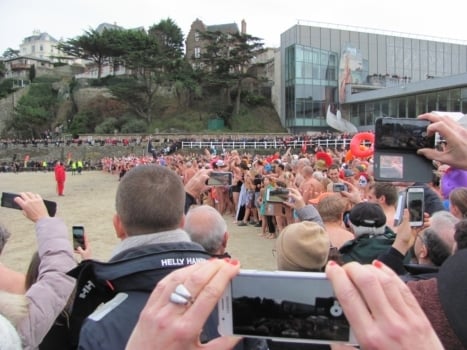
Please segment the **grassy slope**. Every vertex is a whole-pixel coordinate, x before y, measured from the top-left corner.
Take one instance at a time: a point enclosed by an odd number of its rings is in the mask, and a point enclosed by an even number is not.
[[[213,115],[205,107],[201,105],[196,108],[181,111],[174,102],[167,102],[158,114],[158,118],[153,122],[152,130],[157,129],[162,132],[165,131],[172,131],[210,133],[214,131],[208,130],[208,122]],[[232,128],[224,127],[224,129],[213,132],[215,133],[239,133],[243,132],[270,133],[280,133],[287,132],[281,125],[278,114],[272,106],[248,107],[244,106],[241,111],[240,115],[233,117],[231,121]]]

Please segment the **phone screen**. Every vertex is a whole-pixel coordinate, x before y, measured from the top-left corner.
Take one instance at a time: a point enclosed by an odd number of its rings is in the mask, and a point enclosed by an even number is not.
[[[16,209],[18,210],[22,210],[22,209],[14,200],[14,198],[19,196],[19,194],[7,192],[2,192],[1,202],[1,206],[8,208]],[[57,207],[57,203],[52,201],[47,200],[43,200],[48,212],[49,216],[53,217],[56,213]]]
[[[231,172],[211,172],[209,179],[207,181],[207,185],[212,186],[228,186],[232,185],[232,176],[233,176]]]
[[[409,150],[417,150],[421,148],[432,148],[434,145],[434,136],[427,136],[427,127],[430,123],[429,121],[412,118],[380,118],[375,125],[375,147],[379,149],[391,149],[408,151]]]
[[[287,201],[289,198],[289,190],[279,187],[277,188],[268,188],[267,190],[266,197],[266,201],[269,202],[274,202],[281,203]]]
[[[351,343],[353,338],[349,324],[334,294],[330,283],[323,273],[263,272],[249,274],[239,274],[231,282],[229,299],[225,299],[226,304],[220,305],[219,311],[221,335],[224,322],[228,319],[225,325],[231,322],[232,334],[244,336],[266,338],[285,341],[316,343],[326,343],[338,341]],[[232,305],[225,305],[230,301]]]
[[[424,206],[424,193],[422,188],[418,189],[414,191],[409,188],[407,195],[407,207],[409,211],[409,215],[410,219],[409,220],[412,226],[416,225],[420,226],[423,224]]]
[[[72,227],[73,243],[74,249],[76,249],[79,247],[83,248],[81,249],[86,249],[85,245],[84,236],[84,227],[82,226],[74,226]]]

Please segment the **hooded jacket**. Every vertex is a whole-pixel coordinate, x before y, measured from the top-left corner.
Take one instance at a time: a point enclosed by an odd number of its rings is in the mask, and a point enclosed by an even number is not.
[[[119,252],[107,263],[89,260],[84,262],[76,269],[69,273],[78,276],[77,293],[73,309],[83,310],[92,308],[99,303],[98,299],[103,297],[106,302],[87,317],[82,326],[79,335],[79,349],[113,349],[124,349],[139,316],[155,286],[165,276],[176,269],[211,258],[199,244],[188,241],[189,237],[186,241],[148,244],[132,247]],[[202,335],[202,339],[211,339],[217,336],[217,325],[213,323],[212,327],[207,329],[206,334]],[[96,295],[100,296],[96,300]]]
[[[75,280],[67,275],[68,271],[76,266],[66,224],[59,218],[52,218],[39,219],[35,225],[36,230],[38,254],[41,261],[37,280],[26,292],[25,296],[28,302],[28,313],[17,323],[17,329],[22,341],[25,350],[36,349],[54,324],[57,317],[64,309],[74,289]]]

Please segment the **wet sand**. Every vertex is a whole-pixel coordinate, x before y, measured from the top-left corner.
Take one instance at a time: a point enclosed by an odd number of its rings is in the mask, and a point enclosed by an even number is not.
[[[66,223],[70,232],[69,236],[71,242],[71,227],[76,224],[83,224],[91,243],[94,258],[104,261],[108,260],[114,247],[118,242],[112,226],[112,217],[115,211],[114,201],[118,182],[118,176],[98,171],[91,171],[76,175],[67,174],[64,196],[60,198],[56,193],[56,185],[53,172],[21,173],[17,174],[9,173],[0,173],[0,188],[2,192],[19,192],[23,191],[38,192],[43,198],[58,202],[57,216],[61,217]],[[234,257],[239,259],[243,268],[266,270],[275,270],[275,260],[272,253],[274,241],[257,236],[261,229],[251,226],[239,227],[232,223],[232,217],[227,215],[225,217],[230,235],[227,251]],[[18,271],[25,272],[31,257],[36,248],[36,243],[33,223],[23,216],[22,211],[0,207],[0,222],[8,228],[12,235],[0,257],[0,262]]]

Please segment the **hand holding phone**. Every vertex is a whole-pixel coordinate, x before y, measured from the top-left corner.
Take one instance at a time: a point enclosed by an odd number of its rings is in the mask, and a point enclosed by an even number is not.
[[[333,186],[333,192],[337,192],[348,191],[347,186],[343,183],[334,183]]]
[[[434,148],[434,135],[429,135],[427,131],[430,121],[412,118],[397,118],[385,117],[379,118],[375,121],[375,141],[374,164],[374,175],[376,180],[386,181],[409,182],[427,182],[431,181],[433,166],[431,161],[416,153],[420,148]]]
[[[413,186],[412,187],[408,187],[406,196],[407,200],[407,207],[409,211],[409,219],[411,227],[419,227],[423,226],[424,222],[424,213],[425,209],[424,196],[424,187]]]
[[[311,343],[328,344],[334,342],[341,342],[349,344],[356,344],[353,333],[340,305],[335,297],[331,284],[324,273],[302,272],[241,270],[228,286],[219,302],[219,330],[222,335],[235,335],[271,339],[277,341]]]
[[[38,208],[33,208],[33,201],[40,197],[40,195],[33,193],[25,192],[22,197],[19,194],[7,192],[2,192],[1,203],[2,207],[10,208],[20,210],[25,210],[29,219],[35,222],[38,218],[34,218],[38,215]],[[57,207],[57,203],[52,201],[46,200],[42,200],[45,206],[48,214],[51,217],[55,216]],[[18,204],[15,200],[16,197],[20,197],[24,201],[25,204],[28,203],[28,208],[24,208]]]
[[[74,225],[72,228],[73,242],[73,246],[75,250],[79,247],[80,247],[84,250],[86,250],[86,247],[84,235],[85,233],[84,226],[80,225]]]

